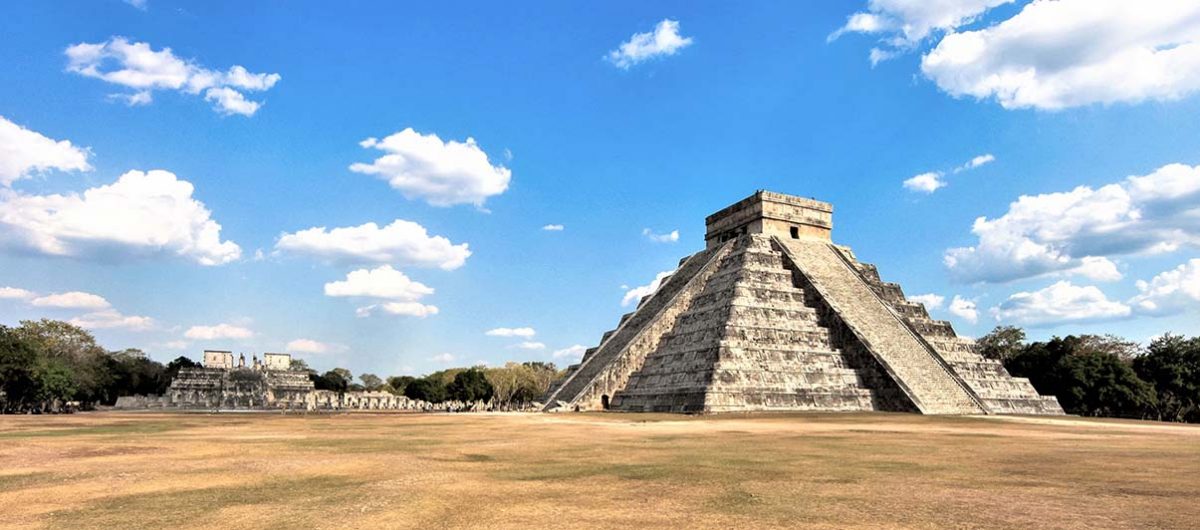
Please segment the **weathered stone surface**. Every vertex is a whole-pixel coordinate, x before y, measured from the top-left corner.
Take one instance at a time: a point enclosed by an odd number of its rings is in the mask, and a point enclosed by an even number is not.
[[[958,338],[949,323],[930,319],[922,306],[906,300],[899,285],[882,281],[875,266],[859,263],[849,249],[831,244],[832,205],[770,192],[760,192],[707,218],[706,250],[681,261],[680,269],[601,340],[545,395],[546,410],[592,410],[606,408],[628,411],[711,412],[775,410],[887,410],[945,414],[1000,413],[1062,414],[1053,396],[1039,396],[1025,379],[1011,377],[1000,364],[978,356],[971,340]]]

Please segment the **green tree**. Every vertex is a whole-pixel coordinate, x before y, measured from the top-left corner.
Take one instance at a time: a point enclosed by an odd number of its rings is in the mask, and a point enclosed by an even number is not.
[[[997,326],[990,332],[977,340],[980,354],[986,358],[1004,362],[1021,351],[1024,347],[1024,343],[1026,336],[1024,330],[1018,327],[1010,326]]]
[[[407,385],[403,394],[411,399],[421,400],[433,403],[439,403],[446,400],[446,387],[437,379],[427,377],[414,380]]]
[[[316,389],[323,390],[329,390],[337,392],[345,392],[349,388],[351,381],[349,376],[350,372],[343,368],[336,368],[320,375],[310,374],[310,378],[313,382]]]
[[[10,413],[21,412],[33,407],[38,398],[40,390],[40,375],[37,370],[37,352],[11,328],[0,325],[0,413]]]
[[[378,375],[367,373],[365,373],[358,376],[364,388],[369,391],[375,391],[380,389],[384,384],[383,380]]]
[[[472,401],[487,401],[491,400],[494,390],[483,371],[478,368],[470,368],[457,374],[447,388],[449,399],[469,402]]]
[[[417,379],[415,377],[404,375],[406,376],[396,376],[388,377],[387,382],[391,392],[398,395],[405,395],[405,388],[413,381]]]
[[[1157,398],[1155,413],[1157,419],[1168,421],[1200,423],[1200,336],[1187,339],[1179,335],[1167,334],[1152,341],[1145,354],[1136,358],[1133,362],[1133,368],[1140,377],[1154,385]]]
[[[1089,349],[1089,341],[1076,335],[1063,338],[1056,337],[1045,343],[1039,342],[1031,344],[1010,358],[1004,365],[1014,376],[1027,377],[1040,394],[1054,394],[1068,413],[1092,416],[1145,417],[1152,411],[1156,400],[1152,386],[1139,378],[1132,368],[1114,353]]]

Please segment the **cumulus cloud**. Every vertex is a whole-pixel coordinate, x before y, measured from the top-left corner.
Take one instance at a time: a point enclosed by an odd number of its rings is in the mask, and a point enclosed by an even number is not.
[[[944,178],[947,175],[942,171],[932,171],[919,174],[908,179],[903,182],[903,187],[911,191],[928,194],[931,194],[937,190],[947,186],[948,184]],[[952,171],[953,174],[957,174],[983,166],[994,161],[995,157],[991,154],[983,154],[974,157],[962,165],[955,167]]]
[[[644,228],[642,234],[651,241],[658,243],[673,243],[679,241],[679,230],[674,230],[668,233],[659,234],[654,232],[648,228]]]
[[[115,310],[109,309],[90,313],[68,320],[71,324],[88,329],[123,329],[135,331],[140,331],[150,329],[154,326],[154,321],[150,317],[125,315]]]
[[[9,190],[0,190],[0,244],[43,255],[81,258],[120,255],[146,255],[167,254],[183,257],[204,265],[218,265],[239,259],[241,248],[233,242],[220,240],[220,227],[203,203],[193,198],[194,185],[165,170],[129,171],[112,184],[89,189],[80,194],[29,195]]]
[[[374,269],[361,269],[349,272],[345,280],[326,283],[324,287],[325,296],[333,297],[369,297],[408,301],[413,301],[434,293],[434,289],[410,279],[404,274],[388,265],[384,265]]]
[[[315,340],[302,338],[293,340],[287,343],[284,351],[291,352],[313,354],[343,353],[347,349],[344,345],[320,342]]]
[[[1111,320],[1127,317],[1133,312],[1129,306],[1118,301],[1111,300],[1096,286],[1077,286],[1063,279],[1047,287],[1037,291],[1015,293],[998,306],[991,309],[992,316],[999,322],[1031,326],[1051,326],[1064,323],[1077,322]]]
[[[96,43],[81,43],[68,47],[65,52],[68,59],[67,71],[133,89],[131,93],[114,95],[132,105],[145,105],[152,101],[151,93],[155,90],[173,90],[192,95],[204,94],[204,99],[214,103],[214,110],[224,114],[253,116],[262,103],[247,100],[244,93],[269,90],[281,79],[278,73],[252,73],[240,65],[236,65],[223,72],[208,69],[178,57],[167,47],[156,52],[148,42],[131,42],[123,37],[112,37],[107,41]]]
[[[972,22],[992,7],[1014,2],[1011,0],[869,0],[866,11],[854,13],[848,17],[846,24],[831,34],[827,40],[832,41],[847,33],[884,34],[881,43],[886,49],[873,49],[872,54],[891,55],[901,50],[912,47],[936,32],[946,32]]]
[[[532,327],[510,328],[501,327],[492,329],[485,332],[485,335],[499,337],[517,337],[528,338],[536,335],[536,331]]]
[[[194,340],[247,339],[254,336],[254,332],[247,328],[235,325],[224,323],[213,325],[199,325],[190,327],[184,334],[185,338]]]
[[[388,265],[384,265],[374,269],[361,269],[350,272],[344,280],[327,283],[324,287],[325,296],[334,297],[362,297],[386,300],[383,302],[358,308],[355,313],[362,318],[380,312],[394,315],[423,317],[438,314],[438,307],[420,303],[419,299],[434,293],[434,289],[410,279],[404,274]]]
[[[672,270],[658,273],[652,281],[648,284],[628,289],[627,290],[622,300],[621,305],[625,307],[636,303],[646,296],[654,293],[668,277],[672,275],[676,271]]]
[[[442,354],[435,355],[429,358],[430,361],[441,363],[449,363],[453,362],[457,359],[453,354],[447,353],[440,353]]]
[[[1098,281],[1118,280],[1122,275],[1109,256],[1173,251],[1183,246],[1200,246],[1200,166],[1169,164],[1145,176],[1131,176],[1120,182],[1094,189],[1083,185],[1070,191],[1021,197],[1010,205],[1006,213],[996,219],[976,218],[971,231],[979,238],[974,246],[949,249],[944,256],[945,264],[955,278],[962,281],[1000,282],[1049,274],[1082,275]]]
[[[24,289],[7,286],[3,287],[0,287],[0,299],[9,299],[26,300],[36,297],[36,293]]]
[[[555,351],[551,354],[554,359],[566,359],[575,360],[580,359],[585,352],[587,348],[582,345],[577,344]]]
[[[976,302],[972,300],[965,299],[955,294],[948,308],[950,313],[972,324],[978,322],[979,313]]]
[[[939,172],[926,172],[907,179],[903,182],[904,188],[912,191],[930,194],[947,185],[941,178],[943,173]]]
[[[547,231],[563,231],[565,227],[561,224],[549,224],[542,227],[542,230]]]
[[[1191,259],[1175,268],[1158,274],[1149,281],[1139,280],[1136,284],[1139,294],[1131,299],[1130,303],[1138,312],[1153,315],[1161,315],[1174,314],[1200,307],[1200,259]]]
[[[1016,15],[988,28],[947,34],[921,61],[922,72],[948,94],[982,99],[993,98],[1006,108],[1033,108],[1053,110],[1097,103],[1137,102],[1149,99],[1168,100],[1180,98],[1200,90],[1200,3],[1175,0],[1146,0],[1135,2],[1120,0],[1040,0],[1029,3]]]
[[[513,348],[521,349],[526,350],[541,350],[546,348],[546,345],[544,343],[532,341],[524,341],[513,346]]]
[[[939,309],[944,302],[945,298],[940,295],[931,293],[929,294],[924,294],[908,296],[908,300],[920,303],[927,309]]]
[[[102,309],[110,307],[109,302],[101,296],[89,293],[77,291],[57,293],[32,299],[30,303],[35,306],[44,307],[78,309]]]
[[[54,140],[36,132],[16,124],[0,115],[0,186],[10,186],[14,181],[51,170],[70,171],[89,171],[93,169],[88,162],[90,153],[87,149],[76,146],[67,140]]]
[[[399,316],[410,316],[420,318],[438,314],[439,310],[436,306],[423,304],[416,302],[383,302],[385,303],[374,304],[362,307],[356,309],[356,315],[360,317],[368,317],[378,312]]]
[[[652,32],[634,34],[628,41],[621,43],[617,49],[610,51],[604,58],[619,68],[627,70],[634,65],[653,58],[673,55],[693,43],[693,39],[689,37],[684,37],[679,34],[679,21],[664,19],[657,24]]]
[[[425,267],[437,267],[447,271],[460,268],[471,254],[467,243],[454,244],[444,236],[430,236],[425,228],[418,223],[398,219],[381,228],[372,221],[359,226],[335,228],[317,227],[281,235],[275,247],[279,251],[307,255],[348,263],[387,263]]]
[[[358,173],[374,175],[386,181],[408,199],[421,199],[432,205],[445,207],[460,204],[471,204],[481,208],[487,198],[503,193],[508,188],[512,171],[501,165],[493,165],[473,138],[468,137],[465,142],[443,141],[435,134],[424,135],[408,128],[381,139],[369,138],[359,143],[362,147],[380,150],[386,154],[369,163],[355,163],[350,166],[350,170]]]

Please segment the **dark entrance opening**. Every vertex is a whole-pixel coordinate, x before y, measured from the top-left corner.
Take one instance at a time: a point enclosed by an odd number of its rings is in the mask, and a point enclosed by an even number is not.
[[[790,227],[790,232],[791,238],[795,239],[799,239],[799,231],[798,227]]]
[[[609,410],[610,404],[610,400],[609,396],[606,394],[601,396],[601,400],[602,408],[605,410]]]

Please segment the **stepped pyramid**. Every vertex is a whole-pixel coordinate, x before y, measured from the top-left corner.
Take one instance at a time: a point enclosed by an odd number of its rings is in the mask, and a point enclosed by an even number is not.
[[[1012,377],[999,362],[981,357],[972,340],[958,337],[948,322],[931,319],[922,304],[907,300],[898,284],[882,282],[875,266],[860,262],[849,248],[832,244],[832,206],[826,202],[761,191],[706,218],[706,249],[680,261],[679,268],[629,314],[557,382],[544,397],[545,410],[599,410],[683,412],[722,412],[788,410],[841,411],[881,410],[941,414],[1063,414],[1055,397],[1038,395],[1027,379]]]

